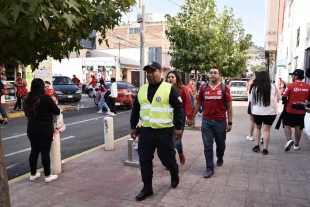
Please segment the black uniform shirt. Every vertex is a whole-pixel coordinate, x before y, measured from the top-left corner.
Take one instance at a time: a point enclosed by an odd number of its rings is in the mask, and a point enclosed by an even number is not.
[[[181,101],[179,92],[172,85],[169,99],[169,103],[174,109],[174,113],[175,129],[180,130],[182,129],[183,122],[184,116],[184,112],[183,105]],[[136,129],[136,127],[139,121],[140,113],[140,104],[138,100],[138,96],[137,96],[134,101],[130,120],[131,128],[132,129]],[[153,85],[149,84],[147,95],[148,101],[151,103],[156,92],[162,81],[160,83]]]

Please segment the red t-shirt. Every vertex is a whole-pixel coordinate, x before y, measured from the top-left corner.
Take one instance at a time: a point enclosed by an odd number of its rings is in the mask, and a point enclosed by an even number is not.
[[[90,83],[90,84],[94,89],[97,85],[97,81],[95,77],[93,77]]]
[[[283,95],[283,97],[288,97],[288,102],[286,107],[286,111],[289,113],[298,114],[305,114],[305,111],[301,110],[296,110],[292,108],[292,103],[295,102],[303,102],[307,101],[310,96],[310,85],[304,82],[300,81],[296,81],[287,85],[287,88]]]
[[[182,88],[178,89],[178,90],[180,94],[180,96],[182,100],[184,111],[185,114],[188,119],[191,120],[193,119],[192,115],[193,113],[192,102],[191,104],[190,95],[188,89],[186,86],[182,86]]]
[[[71,79],[73,80],[72,81],[76,84],[78,84],[79,80],[77,77],[75,77]]]
[[[222,91],[222,87],[220,82],[214,89],[211,85],[207,86],[204,94],[202,94],[202,92],[204,84],[200,86],[199,91],[196,97],[196,100],[204,102],[203,117],[212,120],[221,120],[226,119],[226,112],[227,108],[226,106],[226,102],[232,101],[231,95],[230,94],[230,90],[229,86],[225,85],[226,89],[226,94],[225,98],[224,95]]]
[[[57,98],[55,96],[55,91],[54,90],[49,88],[50,89],[45,89],[44,93],[47,95],[48,95],[52,98],[56,105],[57,104],[58,104]]]
[[[191,90],[192,90],[193,95],[195,91],[194,86],[195,85],[192,85],[191,83],[186,86]]]

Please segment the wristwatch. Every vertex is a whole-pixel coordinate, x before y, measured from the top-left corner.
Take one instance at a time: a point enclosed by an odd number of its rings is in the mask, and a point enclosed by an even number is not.
[[[233,125],[233,122],[228,122],[228,125],[231,125],[229,126]]]

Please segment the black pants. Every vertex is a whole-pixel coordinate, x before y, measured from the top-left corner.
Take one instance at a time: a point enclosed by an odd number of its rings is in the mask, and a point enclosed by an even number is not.
[[[110,98],[110,111],[115,113],[116,115],[116,109],[115,102],[115,98]]]
[[[22,108],[21,104],[22,100],[21,102],[22,98],[22,97],[17,96],[17,100],[15,106],[14,105],[14,110],[19,109],[21,110]]]
[[[52,123],[46,122],[29,122],[28,125],[27,130],[27,134],[31,144],[31,151],[29,159],[30,168],[31,172],[32,175],[36,174],[37,164],[38,159],[40,152],[41,154],[41,159],[44,170],[44,172],[45,176],[49,176],[51,174],[50,165],[50,153],[51,145],[53,137],[53,127]]]
[[[141,174],[143,183],[144,183],[144,187],[152,187],[153,170],[152,161],[154,157],[154,152],[157,147],[158,158],[159,157],[163,165],[167,167],[170,172],[174,172],[179,169],[175,157],[176,151],[175,153],[174,145],[172,139],[173,131],[173,127],[169,128],[159,129],[154,129],[147,127],[142,127],[140,137],[139,135],[138,150],[139,158]]]

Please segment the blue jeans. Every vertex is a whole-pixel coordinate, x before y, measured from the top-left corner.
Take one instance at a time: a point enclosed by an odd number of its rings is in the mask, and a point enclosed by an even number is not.
[[[106,102],[105,103],[105,99],[104,96],[106,92],[101,92],[101,97],[100,101],[98,105],[99,106],[99,110],[102,110],[102,107],[105,107],[108,112],[110,110]]]
[[[2,105],[1,100],[1,94],[0,96],[0,112],[2,116],[2,118],[8,118],[7,114],[5,110]]]
[[[177,150],[179,155],[183,154],[182,139],[182,135],[177,141],[173,136],[173,139],[174,145]],[[182,130],[182,134],[183,136],[184,128],[185,128],[186,116],[184,116],[183,123],[181,130]]]
[[[212,170],[212,172],[214,168],[213,155],[213,145],[214,141],[212,140],[215,140],[216,144],[216,155],[219,160],[223,159],[224,153],[226,146],[226,142],[225,144],[226,138],[226,119],[222,120],[211,120],[204,118],[203,118],[201,127],[202,137],[204,145],[204,151],[206,162],[206,168]]]
[[[195,98],[192,96],[190,98],[191,100],[192,106],[194,109],[195,103],[194,102]]]

